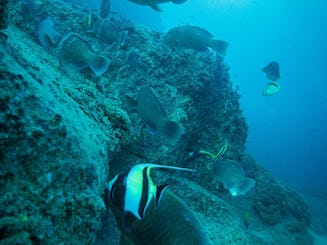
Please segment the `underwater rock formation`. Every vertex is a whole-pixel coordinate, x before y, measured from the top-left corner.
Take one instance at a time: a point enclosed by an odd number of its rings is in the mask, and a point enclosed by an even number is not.
[[[247,136],[247,125],[239,105],[239,96],[229,77],[228,68],[223,59],[212,53],[200,53],[193,50],[174,50],[163,46],[162,34],[140,26],[135,26],[129,21],[121,17],[112,19],[120,32],[127,30],[128,34],[123,46],[106,45],[94,36],[89,37],[88,22],[89,12],[59,0],[43,2],[33,19],[26,21],[18,12],[20,1],[11,1],[10,26],[3,32],[8,37],[5,45],[0,46],[0,126],[0,208],[1,239],[7,243],[14,243],[18,240],[25,244],[39,243],[46,244],[59,244],[66,241],[73,244],[119,244],[119,232],[113,216],[105,207],[103,199],[105,181],[138,163],[149,162],[191,168],[198,171],[181,176],[163,172],[154,173],[155,183],[171,183],[169,190],[184,201],[193,213],[195,218],[202,224],[211,244],[287,244],[290,240],[311,242],[305,228],[310,219],[306,206],[297,194],[280,185],[245,152],[245,144]],[[89,70],[80,71],[60,62],[56,53],[47,52],[39,43],[34,31],[38,23],[49,13],[57,25],[56,30],[62,35],[74,32],[91,42],[97,53],[111,61],[110,68],[97,77]],[[175,145],[167,144],[162,136],[149,133],[137,114],[130,110],[124,98],[128,95],[135,97],[143,86],[152,86],[170,118],[182,124],[185,131]],[[221,160],[231,159],[239,162],[246,176],[256,181],[256,186],[243,196],[233,198],[221,185],[214,182],[214,170],[216,161],[207,156],[196,154],[201,150],[216,152],[225,144],[229,145]],[[138,52],[135,59],[131,61],[130,52],[132,48]],[[250,214],[245,228],[243,217],[246,210]],[[147,69],[139,68],[140,62]],[[275,211],[277,218],[271,217]],[[259,233],[268,234],[264,238]]]

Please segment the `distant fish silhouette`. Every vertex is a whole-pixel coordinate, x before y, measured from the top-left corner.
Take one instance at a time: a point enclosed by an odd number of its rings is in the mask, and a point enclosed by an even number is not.
[[[267,78],[272,81],[276,81],[280,79],[280,72],[279,65],[276,61],[272,61],[266,66],[261,70],[266,74],[266,76]]]
[[[54,24],[53,20],[49,18],[45,18],[37,25],[35,33],[44,49],[49,50],[50,47],[54,47],[56,45],[60,38],[60,36],[56,31],[54,28]]]
[[[111,11],[111,1],[109,0],[101,0],[99,12],[99,16],[104,19],[104,18],[108,17],[108,16]]]

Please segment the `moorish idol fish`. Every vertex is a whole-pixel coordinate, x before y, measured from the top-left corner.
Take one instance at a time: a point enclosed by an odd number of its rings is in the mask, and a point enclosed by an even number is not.
[[[191,171],[196,171],[191,169],[164,165],[160,165],[148,163],[145,163],[133,166],[130,170],[126,171],[115,176],[106,186],[106,192],[111,202],[125,213],[130,213],[138,219],[143,220],[145,216],[147,210],[152,200],[155,199],[157,206],[160,201],[161,195],[163,191],[169,184],[165,184],[160,186],[156,186],[153,182],[151,178],[150,173],[151,168],[160,168],[180,170]]]
[[[273,61],[268,64],[268,65],[263,68],[262,67],[262,71],[266,74],[267,79],[271,80],[272,81],[276,81],[280,79],[280,73],[279,64],[275,61]]]

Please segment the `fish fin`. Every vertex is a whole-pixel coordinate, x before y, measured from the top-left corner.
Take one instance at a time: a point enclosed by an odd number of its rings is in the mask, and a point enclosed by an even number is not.
[[[158,205],[161,199],[163,191],[170,185],[168,184],[164,184],[162,185],[157,187],[156,194],[156,206]]]
[[[161,12],[162,12],[162,9],[158,6],[160,5],[156,4],[153,3],[149,5],[150,7],[156,11]]]
[[[101,76],[108,68],[110,64],[110,60],[108,58],[96,55],[88,64],[97,77]]]
[[[182,4],[186,2],[188,0],[173,0],[171,1],[175,4]]]
[[[174,166],[164,165],[149,163],[141,163],[143,164],[139,164],[138,167],[145,168],[145,167],[156,168],[160,168],[171,169],[185,171],[190,171],[192,172],[197,170],[195,170],[187,168],[178,167]]]
[[[163,123],[158,129],[162,136],[164,136],[170,143],[175,144],[184,133],[185,132],[184,128],[181,123],[175,121],[167,120],[163,122]]]
[[[138,101],[133,98],[132,97],[128,95],[124,95],[126,102],[128,106],[132,111],[136,112],[137,104],[138,106]]]
[[[225,56],[227,51],[228,45],[229,44],[225,41],[221,40],[212,40],[212,43],[211,48],[216,51],[219,55],[224,56]]]

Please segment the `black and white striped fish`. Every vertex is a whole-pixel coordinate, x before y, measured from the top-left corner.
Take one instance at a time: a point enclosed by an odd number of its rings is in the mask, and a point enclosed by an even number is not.
[[[129,212],[134,215],[138,219],[142,221],[146,213],[147,209],[153,198],[155,198],[156,204],[159,204],[161,195],[163,191],[168,185],[156,186],[153,182],[151,178],[150,173],[151,168],[160,168],[180,170],[191,171],[196,171],[191,169],[164,165],[160,165],[148,163],[145,163],[133,166],[130,170],[124,172],[117,175],[110,181],[106,187],[106,192],[111,202],[125,212]]]

